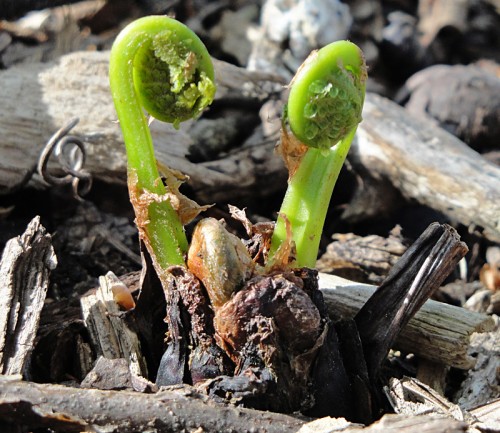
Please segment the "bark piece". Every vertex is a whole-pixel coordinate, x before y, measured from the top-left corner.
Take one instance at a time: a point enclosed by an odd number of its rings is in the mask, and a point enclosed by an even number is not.
[[[387,239],[380,236],[374,235],[362,237],[351,233],[346,234],[337,234],[332,237],[333,242],[329,244],[326,251],[319,259],[316,266],[320,272],[332,273],[341,277],[365,283],[380,284],[407,248],[400,236],[391,234]]]
[[[25,374],[25,368],[28,362],[32,351],[49,282],[50,271],[56,267],[57,261],[51,242],[51,237],[40,223],[40,217],[36,216],[29,224],[23,235],[8,241],[5,247],[0,264],[0,273],[2,277],[0,281],[0,370],[2,374]]]
[[[175,433],[181,431],[212,433],[227,431],[242,433],[330,433],[334,431],[352,432],[437,433],[454,433],[465,432],[468,426],[467,422],[440,415],[386,415],[377,422],[367,427],[348,422],[342,419],[324,418],[309,423],[291,416],[217,404],[188,387],[183,387],[176,390],[163,390],[155,394],[144,394],[126,391],[108,391],[80,389],[48,384],[38,384],[21,381],[16,377],[0,377],[0,420],[11,422],[16,426],[46,427],[71,432],[78,432],[86,428],[129,433],[154,429],[159,433]]]
[[[499,430],[497,426],[500,426],[500,398],[496,398],[495,400],[474,408],[470,410],[470,413],[482,423],[488,427],[490,431],[494,432]]]
[[[79,300],[75,298],[47,302],[43,308],[34,348],[31,358],[30,367],[31,374],[30,379],[36,382],[61,382],[66,380],[70,377],[81,381],[92,368],[95,358],[88,338],[88,334],[82,316]]]
[[[500,126],[498,122],[500,115],[500,79],[492,74],[475,65],[438,65],[421,70],[407,80],[405,87],[408,94],[407,99],[404,103],[406,109],[417,118],[421,119],[425,122],[432,122],[453,134],[480,152],[490,149],[496,149],[500,140]]]
[[[484,431],[490,431],[487,423],[491,421],[491,417],[486,417],[482,420],[478,419],[474,414],[465,410],[461,407],[450,402],[444,397],[428,386],[413,378],[405,377],[401,379],[392,378],[389,385],[385,390],[388,398],[396,413],[408,416],[423,414],[439,414],[444,415],[459,421],[465,421],[469,427],[468,431],[477,433]]]
[[[342,418],[323,418],[304,424],[297,433],[316,433],[353,432],[372,433],[370,432],[399,433],[454,433],[465,432],[468,424],[442,416],[428,415],[423,415],[412,417],[401,415],[388,414],[383,416],[380,420],[366,427],[357,424],[351,423]]]
[[[94,367],[80,384],[81,388],[95,388],[103,390],[118,390],[123,389],[134,390],[140,392],[146,392],[157,391],[156,387],[141,376],[137,376],[131,369],[129,361],[123,358],[111,359],[100,357],[96,362]]]
[[[471,335],[475,332],[485,332],[493,329],[494,323],[492,318],[480,313],[469,312],[463,308],[429,300],[422,307],[404,329],[395,343],[395,348],[402,350],[439,363],[462,369],[468,369],[474,366],[476,360],[467,354]],[[320,274],[319,284],[328,307],[330,316],[335,320],[354,317],[359,310],[376,289],[375,286],[357,283],[327,274]]]
[[[500,363],[500,324],[497,317],[497,322],[496,329],[490,332],[472,336],[469,351],[469,355],[476,359],[476,365],[467,372],[467,377],[462,383],[459,392],[454,396],[454,400],[462,407],[469,409],[489,402],[500,396],[500,385],[499,381]]]
[[[148,394],[126,391],[108,391],[74,388],[49,384],[38,384],[21,381],[16,377],[0,376],[0,419],[18,424],[40,427],[57,428],[67,431],[82,431],[86,428],[93,430],[118,431],[125,433],[154,430],[160,433],[173,433],[182,431],[212,433],[217,433],[225,431],[275,433],[295,433],[305,421],[290,416],[216,404],[189,387],[181,387],[176,390],[163,390],[155,394]]]

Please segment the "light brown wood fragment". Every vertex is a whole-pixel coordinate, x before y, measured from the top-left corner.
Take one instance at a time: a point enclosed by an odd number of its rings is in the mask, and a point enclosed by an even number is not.
[[[385,415],[382,419],[363,430],[364,433],[376,432],[395,433],[457,433],[467,431],[468,426],[466,422],[456,420],[443,416],[423,415],[411,417],[396,415]]]
[[[316,433],[353,432],[366,433],[377,432],[400,433],[424,433],[463,432],[468,428],[466,423],[457,421],[444,416],[422,415],[411,417],[404,415],[399,415],[389,414],[383,416],[381,419],[366,427],[347,421],[342,418],[332,418],[328,417],[315,420],[304,425],[297,433]]]
[[[0,264],[0,373],[9,375],[23,374],[31,353],[48,287],[50,271],[56,267],[57,261],[51,242],[51,237],[40,223],[40,219],[37,215],[29,224],[25,232],[20,236],[8,241],[5,247]]]

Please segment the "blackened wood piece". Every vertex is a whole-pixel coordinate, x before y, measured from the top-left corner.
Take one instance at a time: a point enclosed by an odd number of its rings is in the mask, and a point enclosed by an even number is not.
[[[342,355],[343,363],[345,367],[347,376],[349,379],[352,398],[355,403],[352,408],[352,416],[351,421],[359,422],[364,424],[368,424],[373,421],[374,415],[374,393],[371,384],[361,342],[357,328],[354,320],[346,320],[335,323],[335,327],[338,337],[339,350]]]
[[[363,347],[370,377],[372,381],[377,379],[380,367],[401,331],[404,327],[455,267],[468,250],[465,244],[461,242],[455,230],[451,226],[432,223],[407,251],[393,268],[386,279],[373,295],[360,310],[355,317]]]
[[[337,417],[343,417],[349,420],[355,420],[354,413],[355,403],[347,374],[339,347],[338,337],[333,325],[328,323],[324,342],[319,351],[311,375],[312,387],[315,404],[311,409],[305,413],[309,416],[318,417],[328,416]]]
[[[198,279],[183,267],[170,267],[168,275],[169,281],[164,289],[166,304],[166,321],[169,329],[168,336],[169,341],[158,370],[156,384],[161,386],[185,383],[193,384],[225,374],[232,370],[229,359],[215,343],[213,324],[213,315]]]
[[[483,333],[495,329],[495,321],[488,315],[470,311],[463,308],[432,300],[428,300],[403,330],[396,342],[394,348],[442,364],[465,370],[472,368],[477,360],[468,354],[468,349],[471,344],[470,340],[473,333]],[[319,284],[331,318],[335,321],[353,318],[376,290],[376,286],[353,282],[333,275],[320,273]]]
[[[29,224],[24,234],[8,241],[5,247],[0,264],[0,370],[1,374],[23,374],[31,353],[48,287],[50,271],[56,267],[57,262],[51,242],[51,237],[40,223],[40,219],[37,215]]]
[[[360,387],[357,375],[362,376],[368,376],[361,345],[355,324],[353,320],[347,320],[334,324],[328,321],[325,327],[325,340],[319,351],[313,367],[312,380],[312,392],[314,396],[314,406],[305,413],[313,417],[330,416],[338,416],[345,417],[352,421],[367,423],[372,420],[372,410],[364,403],[371,400],[371,391],[364,392]],[[326,318],[330,315],[322,293],[318,288],[318,273],[316,269],[303,268],[295,270],[295,274],[304,281],[304,289],[320,312],[321,317]],[[364,380],[368,384],[370,380]]]
[[[165,335],[167,331],[167,326],[165,322],[166,301],[161,283],[153,267],[149,254],[145,253],[146,249],[142,241],[140,243],[141,251],[142,271],[128,274],[127,278],[122,280],[130,287],[136,286],[139,290],[136,306],[129,317],[133,319],[136,326],[143,350],[143,354],[147,363],[149,375],[149,380],[155,381],[160,362],[165,349]]]
[[[15,378],[3,376],[0,380],[0,420],[24,424],[30,426],[57,428],[67,431],[82,431],[86,427],[91,427],[95,430],[117,431],[124,433],[154,430],[159,433],[176,433],[182,431],[212,433],[226,432],[285,433],[295,433],[304,422],[293,417],[285,415],[217,404],[188,387],[176,391],[170,390],[163,390],[155,394],[145,394],[127,391],[109,391],[81,389],[49,384],[38,384],[21,381]]]
[[[188,365],[189,357],[189,318],[183,317],[181,308],[182,308],[180,296],[178,291],[174,288],[165,291],[166,305],[166,316],[165,320],[168,325],[168,344],[160,363],[155,383],[159,386],[165,386],[186,383],[190,381]],[[172,285],[176,284],[172,282]]]

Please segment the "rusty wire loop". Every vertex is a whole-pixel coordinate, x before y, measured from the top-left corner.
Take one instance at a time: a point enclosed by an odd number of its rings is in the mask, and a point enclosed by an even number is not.
[[[44,181],[51,185],[55,186],[71,184],[75,198],[80,199],[90,191],[92,184],[92,177],[90,173],[84,169],[86,157],[86,152],[84,144],[80,138],[76,136],[67,134],[79,123],[79,118],[73,118],[68,124],[59,129],[48,141],[42,152],[38,161],[37,170]],[[48,169],[48,164],[52,154],[56,157],[63,175],[59,176],[50,173]]]

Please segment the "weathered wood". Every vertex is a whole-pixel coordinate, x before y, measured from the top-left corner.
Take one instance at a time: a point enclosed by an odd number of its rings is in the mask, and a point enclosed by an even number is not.
[[[489,426],[490,430],[493,431],[498,430],[498,426],[500,426],[500,398],[497,397],[496,399],[489,402],[483,405],[470,409],[470,413],[475,417],[481,422]]]
[[[215,433],[230,431],[234,432],[295,433],[304,422],[291,416],[217,404],[190,387],[180,387],[176,390],[163,390],[155,394],[148,394],[126,391],[108,391],[89,389],[81,389],[49,384],[39,384],[21,381],[15,377],[1,376],[0,381],[0,419],[30,426],[57,428],[67,431],[82,431],[87,428],[93,431],[118,431],[124,433],[131,433],[139,431],[153,431],[160,433],[194,432]]]
[[[0,264],[0,370],[1,374],[25,374],[25,368],[29,360],[39,323],[41,311],[45,301],[49,280],[50,271],[56,267],[57,261],[51,242],[51,237],[40,223],[40,217],[35,217],[29,224],[23,235],[8,241],[5,247]]]
[[[355,424],[351,424],[342,418],[322,418],[304,425],[297,433],[314,433],[353,432],[373,433],[377,432],[392,433],[454,433],[465,432],[467,429],[467,424],[444,416],[426,415],[411,417],[404,415],[395,415],[391,414],[384,416],[378,421],[365,428]]]
[[[28,12],[56,6],[71,3],[77,2],[79,0],[6,0],[2,2],[2,10],[0,15],[1,19],[10,19],[17,18],[22,16]]]
[[[128,359],[121,358],[111,359],[105,358],[101,356],[96,360],[95,365],[80,384],[81,388],[92,388],[104,390],[131,390],[141,392],[152,392],[158,390],[156,386],[143,377],[138,375],[133,371],[134,367]]]
[[[351,233],[343,234],[336,234],[332,237],[332,241],[327,247],[326,251],[316,263],[316,267],[320,272],[331,273],[350,280],[377,285],[381,283],[395,264],[407,249],[399,233],[393,232],[386,238],[376,235],[371,235],[363,237]]]
[[[433,123],[442,127],[465,142],[474,149],[481,152],[497,149],[500,138],[500,125],[498,121],[500,117],[500,80],[494,74],[474,64],[472,65],[436,65],[417,72],[406,81],[401,101],[409,113],[425,122]]]
[[[469,427],[468,432],[472,433],[485,432],[498,432],[500,425],[500,399],[492,400],[480,406],[471,407],[467,408],[460,404],[454,404],[438,393],[432,388],[413,378],[407,377],[403,377],[402,379],[392,378],[385,390],[389,401],[396,413],[405,415],[409,417],[420,414],[440,414],[445,415],[459,421],[464,421],[468,423]]]
[[[79,52],[61,57],[60,61],[45,64],[39,63],[13,67],[5,71],[0,71],[2,107],[0,113],[0,193],[6,192],[20,184],[30,175],[47,140],[73,117],[81,118],[79,123],[71,132],[82,139],[88,152],[86,167],[94,176],[109,182],[125,182],[126,162],[123,140],[111,97],[108,79],[108,52]],[[279,157],[273,154],[275,139],[268,140],[257,131],[257,138],[246,148],[237,149],[229,156],[220,161],[212,161],[196,164],[186,158],[194,141],[189,134],[193,126],[193,121],[184,122],[178,132],[169,124],[153,121],[151,128],[157,159],[164,164],[180,170],[191,177],[190,185],[199,201],[210,202],[231,199],[229,186],[239,185],[241,189],[232,195],[254,193],[259,190],[255,185],[261,185],[262,194],[273,192],[280,186],[268,181],[269,177],[284,169]],[[223,99],[253,104],[280,90],[283,84],[279,77],[255,72],[249,72],[222,62],[215,62],[217,70],[218,100]],[[284,186],[286,177],[282,176]],[[37,176],[35,182],[41,183]]]
[[[389,381],[389,385],[385,389],[386,394],[391,405],[396,413],[409,416],[427,413],[441,414],[449,416],[460,421],[466,421],[472,426],[478,421],[472,415],[457,405],[450,402],[430,387],[413,378],[405,377],[401,379],[393,378]]]
[[[420,357],[440,363],[462,369],[467,369],[473,367],[476,360],[466,353],[470,343],[469,339],[474,332],[485,332],[493,329],[494,323],[492,318],[483,314],[470,312],[462,308],[434,301],[429,299],[403,330],[400,336],[396,341],[395,347],[406,352],[414,353]],[[352,318],[365,303],[375,290],[375,286],[357,283],[327,274],[320,274],[319,284],[328,306],[331,317],[335,320],[342,318]]]
[[[57,301],[50,299],[43,308],[31,358],[30,367],[30,380],[41,383],[45,382],[60,383],[71,377],[81,381],[92,368],[95,358],[82,317],[80,304],[78,299],[70,299],[65,298]]]
[[[392,184],[405,198],[413,200],[440,212],[450,219],[484,232],[485,237],[500,242],[500,168],[486,160],[454,136],[428,122],[414,118],[393,102],[372,93],[366,97],[363,114],[364,120],[358,129],[357,137],[349,154],[349,160],[363,178],[363,184],[372,185],[370,191],[376,191],[378,185]],[[381,188],[377,198],[364,196],[346,211],[352,215],[356,213],[360,216],[367,211],[366,200],[380,200],[378,206],[374,206],[372,211],[375,215],[382,207],[380,203],[387,203],[386,191]]]

